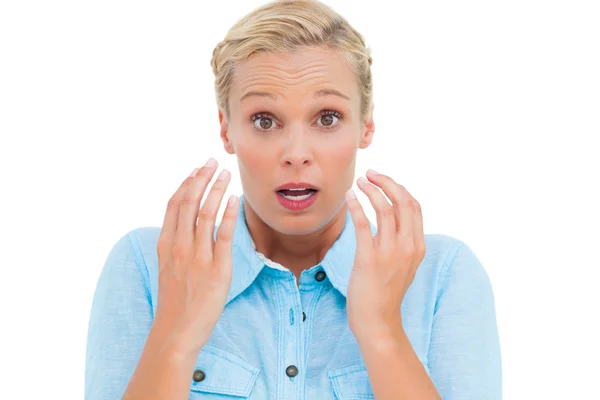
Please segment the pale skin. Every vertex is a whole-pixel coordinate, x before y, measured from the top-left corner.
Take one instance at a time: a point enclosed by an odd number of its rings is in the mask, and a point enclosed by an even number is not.
[[[356,229],[357,249],[347,293],[348,326],[357,338],[376,399],[441,399],[412,347],[402,326],[401,303],[425,254],[421,207],[405,188],[388,176],[371,172],[356,182],[376,210],[378,233],[373,237],[364,211],[350,189],[354,180],[357,149],[367,148],[374,138],[373,106],[364,119],[360,114],[360,100],[357,82],[352,68],[329,49],[305,48],[292,55],[258,53],[238,66],[230,92],[230,114],[220,110],[221,136],[226,151],[237,156],[244,193],[247,224],[258,251],[288,268],[298,277],[302,271],[319,263],[342,232],[348,207]],[[223,310],[231,280],[231,243],[239,201],[234,200],[226,209],[215,242],[212,237],[218,209],[230,179],[230,173],[224,169],[200,209],[200,203],[217,168],[216,161],[202,167],[195,176],[187,178],[169,202],[158,245],[159,265],[159,299],[156,317],[139,363],[123,398],[186,399],[195,358],[207,340]],[[290,181],[308,182],[320,188],[318,200],[308,210],[291,212],[277,202],[275,187]]]
[[[372,140],[374,129],[373,118],[361,119],[358,87],[353,71],[330,51],[311,49],[286,57],[260,53],[238,66],[230,94],[230,116],[219,110],[221,136],[226,152],[236,154],[242,182],[249,228],[258,250],[274,261],[286,266],[297,276],[304,270],[320,262],[343,228],[345,212],[344,195],[353,182],[357,149],[368,147]],[[277,186],[290,181],[305,181],[321,188],[319,201],[307,212],[293,214],[286,211],[277,201],[274,190]],[[261,121],[250,121],[251,116],[260,112],[262,121],[272,123],[268,129],[257,130]],[[316,91],[333,88],[350,99],[331,94],[314,97]],[[345,117],[322,117],[319,113],[325,111],[342,113]],[[243,96],[253,92],[271,93],[275,98],[266,95],[252,95],[240,101]],[[331,129],[321,126],[326,118],[335,120]]]

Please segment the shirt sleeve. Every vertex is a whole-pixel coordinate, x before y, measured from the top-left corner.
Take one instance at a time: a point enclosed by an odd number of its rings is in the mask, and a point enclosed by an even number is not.
[[[153,317],[150,293],[142,271],[146,268],[141,259],[134,251],[135,236],[130,232],[121,238],[110,251],[102,270],[95,289],[88,327],[85,369],[85,400],[114,400],[121,399],[134,372],[140,357],[152,324]]]
[[[440,283],[434,313],[431,339],[428,360],[430,376],[443,400],[494,400],[502,398],[502,384],[501,355],[493,292],[489,278],[484,268],[472,250],[460,240],[454,254],[440,272]]]

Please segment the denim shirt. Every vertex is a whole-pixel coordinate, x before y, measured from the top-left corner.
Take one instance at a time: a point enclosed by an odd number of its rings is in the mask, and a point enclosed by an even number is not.
[[[320,263],[302,272],[299,280],[284,266],[271,262],[256,251],[245,220],[244,198],[240,195],[240,205],[233,241],[233,275],[225,308],[207,343],[198,354],[194,369],[189,372],[189,399],[207,400],[212,399],[343,400],[374,399],[367,370],[356,339],[347,324],[346,296],[356,245],[354,226],[348,210],[342,233]],[[400,307],[404,329],[416,354],[444,400],[468,400],[501,399],[501,357],[493,294],[488,275],[472,250],[462,241],[443,234],[425,234],[426,253]],[[139,360],[156,311],[158,284],[157,242],[161,227],[139,227],[127,233],[117,241],[109,253],[102,270],[94,294],[88,329],[85,374],[85,398],[89,400],[121,399]],[[372,233],[376,234],[376,227],[371,223]]]

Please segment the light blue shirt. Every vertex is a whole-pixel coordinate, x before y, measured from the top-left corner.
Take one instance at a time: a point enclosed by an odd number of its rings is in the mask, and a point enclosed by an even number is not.
[[[208,342],[199,353],[194,370],[190,372],[190,399],[358,400],[374,398],[367,371],[356,339],[348,327],[346,309],[346,293],[357,241],[351,216],[347,213],[343,232],[320,263],[302,272],[298,282],[287,268],[271,262],[256,252],[246,225],[242,195],[233,241],[233,272],[229,295],[223,313]],[[442,234],[425,234],[426,254],[404,298],[401,309],[404,328],[417,355],[444,400],[468,400],[501,399],[501,357],[493,293],[487,273],[471,249],[460,240]],[[85,383],[85,398],[89,400],[120,399],[138,363],[156,311],[158,274],[157,243],[161,227],[142,227],[131,231],[118,240],[108,255],[95,290],[87,340]],[[198,382],[192,378],[195,371],[203,371],[204,379]],[[371,223],[372,233],[377,228]]]

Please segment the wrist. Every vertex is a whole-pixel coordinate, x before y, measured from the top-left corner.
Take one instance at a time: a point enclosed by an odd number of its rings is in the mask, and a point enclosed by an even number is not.
[[[166,321],[156,319],[153,324],[147,340],[154,342],[159,352],[165,358],[177,362],[183,362],[193,360],[197,358],[199,352],[208,340],[208,336],[205,338],[204,336],[200,337],[177,329]]]
[[[377,342],[377,343],[395,341],[398,339],[406,336],[402,323],[401,317],[390,321],[383,321],[366,323],[358,327],[350,328],[359,343],[364,342],[364,343]]]

